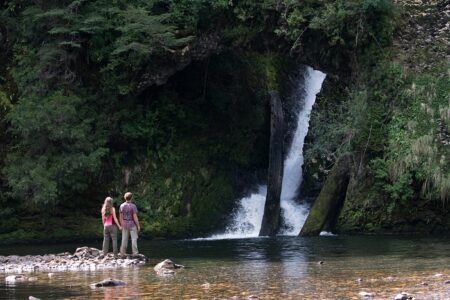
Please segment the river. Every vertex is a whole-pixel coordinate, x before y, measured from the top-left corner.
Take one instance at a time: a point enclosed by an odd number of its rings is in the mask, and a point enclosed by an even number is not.
[[[66,272],[55,273],[51,278],[47,273],[34,273],[38,281],[18,283],[14,286],[5,285],[6,274],[0,274],[0,299],[27,299],[31,295],[43,299],[228,299],[234,296],[245,299],[254,294],[261,299],[360,299],[358,293],[363,291],[373,293],[376,299],[394,299],[395,295],[404,291],[418,299],[450,299],[450,284],[445,284],[450,278],[450,239],[399,237],[375,236],[321,236],[312,238],[287,237],[217,240],[140,241],[140,251],[152,259],[170,258],[177,263],[187,266],[172,278],[160,278],[156,276],[151,266],[144,266],[109,270]],[[57,253],[64,251],[73,252],[77,246],[72,244],[56,245],[0,246],[0,255]],[[126,281],[126,287],[91,289],[89,284],[110,277]],[[99,248],[100,242],[89,245]]]

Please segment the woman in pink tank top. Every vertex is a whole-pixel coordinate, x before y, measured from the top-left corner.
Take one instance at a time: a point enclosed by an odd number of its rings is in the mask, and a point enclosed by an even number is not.
[[[101,210],[102,216],[102,222],[104,226],[103,254],[106,255],[108,252],[109,244],[109,240],[112,239],[113,251],[114,255],[117,256],[118,252],[117,243],[117,227],[121,229],[121,227],[116,216],[115,208],[113,206],[113,200],[111,197],[107,197],[105,200]],[[116,225],[118,226],[114,226],[113,219]]]

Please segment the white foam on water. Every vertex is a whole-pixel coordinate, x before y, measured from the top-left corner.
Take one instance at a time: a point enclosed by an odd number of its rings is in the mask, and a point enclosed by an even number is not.
[[[305,94],[302,107],[298,114],[297,120],[297,124],[293,140],[286,158],[284,162],[284,167],[281,198],[281,214],[283,219],[284,225],[280,233],[282,235],[298,235],[306,220],[309,210],[309,205],[305,204],[298,204],[297,198],[303,177],[302,168],[304,162],[303,155],[304,140],[308,132],[309,126],[310,114],[316,99],[316,95],[319,93],[326,74],[308,67],[306,73],[304,86]]]
[[[284,167],[282,187],[280,207],[283,226],[280,231],[280,235],[298,235],[302,227],[306,220],[309,210],[309,205],[297,203],[297,199],[302,180],[303,152],[304,141],[308,131],[310,114],[317,95],[320,91],[324,78],[325,80],[326,74],[307,66],[304,82],[299,82],[293,96],[297,101],[301,101],[302,105],[298,105],[299,109],[297,116],[297,123],[292,142],[284,163]],[[200,240],[233,239],[258,237],[262,221],[267,190],[267,186],[260,186],[257,192],[245,197],[240,200],[237,208],[233,214],[231,223],[226,229],[224,233],[213,235],[207,238],[196,239]]]

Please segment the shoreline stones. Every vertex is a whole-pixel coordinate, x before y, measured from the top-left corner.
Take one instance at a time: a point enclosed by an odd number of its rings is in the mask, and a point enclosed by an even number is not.
[[[86,270],[107,269],[140,265],[146,264],[147,259],[143,254],[132,255],[128,255],[124,257],[115,257],[112,253],[105,255],[99,249],[88,247],[79,247],[73,254],[67,252],[56,254],[17,256],[18,255],[4,256],[0,256],[0,273],[42,272],[50,272],[71,271]]]
[[[170,276],[175,275],[175,270],[177,269],[184,268],[184,266],[182,265],[175,264],[174,262],[169,259],[167,259],[157,264],[154,268],[155,271],[158,276]]]

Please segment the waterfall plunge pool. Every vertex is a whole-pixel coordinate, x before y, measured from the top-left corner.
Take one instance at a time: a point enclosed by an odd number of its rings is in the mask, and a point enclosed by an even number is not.
[[[55,273],[50,279],[46,273],[32,273],[38,281],[18,283],[14,286],[5,286],[5,274],[0,273],[0,299],[27,299],[31,295],[43,299],[229,299],[234,296],[245,299],[254,294],[261,299],[359,299],[358,293],[363,291],[373,293],[376,299],[394,299],[395,295],[403,291],[419,299],[448,299],[450,295],[450,284],[445,284],[450,278],[450,239],[372,236],[323,236],[311,238],[286,237],[223,240],[139,241],[140,252],[153,259],[169,258],[187,267],[172,278],[157,278],[151,266],[145,266],[111,270],[66,272]],[[73,252],[78,245],[0,246],[0,255],[57,253],[63,251]],[[120,279],[129,283],[124,287],[92,289],[88,285],[110,277]],[[89,245],[99,248],[101,243]]]

